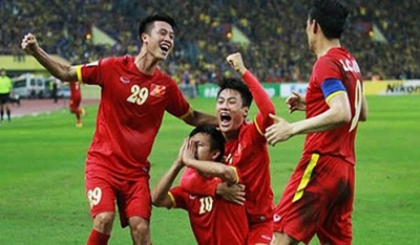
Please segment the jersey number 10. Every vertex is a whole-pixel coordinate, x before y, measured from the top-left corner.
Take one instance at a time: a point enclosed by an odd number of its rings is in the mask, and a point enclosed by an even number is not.
[[[207,212],[211,212],[213,205],[213,201],[212,197],[204,197],[199,199],[200,203],[200,206],[199,215],[201,215]]]

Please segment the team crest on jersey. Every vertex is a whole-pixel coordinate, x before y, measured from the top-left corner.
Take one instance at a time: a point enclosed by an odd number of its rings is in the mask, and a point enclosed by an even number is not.
[[[159,97],[164,95],[166,91],[166,86],[154,84],[151,84],[150,90],[150,92],[151,90],[150,95],[153,96]]]

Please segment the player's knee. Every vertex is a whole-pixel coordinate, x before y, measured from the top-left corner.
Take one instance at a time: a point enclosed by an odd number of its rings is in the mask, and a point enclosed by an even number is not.
[[[104,233],[108,233],[111,231],[114,219],[114,213],[110,212],[104,212],[106,213],[101,213],[95,216],[94,221],[94,229]]]
[[[132,234],[133,240],[140,242],[137,244],[149,244],[149,222],[146,220],[142,218],[138,217],[133,217],[135,218],[130,218],[130,221],[129,221]]]

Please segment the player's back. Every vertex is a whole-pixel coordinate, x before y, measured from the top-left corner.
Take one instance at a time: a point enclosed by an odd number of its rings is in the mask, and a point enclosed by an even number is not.
[[[354,143],[359,119],[362,102],[362,78],[359,67],[354,57],[348,51],[343,48],[331,48],[327,54],[319,58],[314,66],[306,96],[306,102],[307,106],[306,113],[306,118],[314,117],[330,109],[327,103],[328,98],[324,98],[321,88],[323,82],[328,79],[336,79],[340,80],[346,89],[350,104],[351,112],[351,121],[335,129],[328,131],[316,133],[311,133],[307,135],[304,148],[304,154],[318,153],[340,157],[351,164],[355,163]]]
[[[271,219],[273,207],[273,194],[271,186],[269,167],[269,155],[265,138],[255,131],[255,124],[243,124],[240,129],[239,135],[237,139],[226,143],[225,148],[226,162],[237,167],[240,173],[241,182],[246,186],[246,200],[245,204],[250,222],[253,223],[262,222],[266,220]]]

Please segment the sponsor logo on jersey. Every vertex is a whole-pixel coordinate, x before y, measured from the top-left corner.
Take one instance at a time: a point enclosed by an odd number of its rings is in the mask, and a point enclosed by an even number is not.
[[[274,222],[279,222],[281,220],[281,216],[277,215],[279,214],[274,214],[273,219]]]
[[[192,195],[190,193],[189,198],[191,200],[195,200],[197,197],[198,196]]]
[[[262,238],[266,240],[271,241],[272,239],[273,238],[267,235],[261,235]]]
[[[122,76],[121,75],[120,80],[123,84],[129,84],[130,82],[130,80]]]

